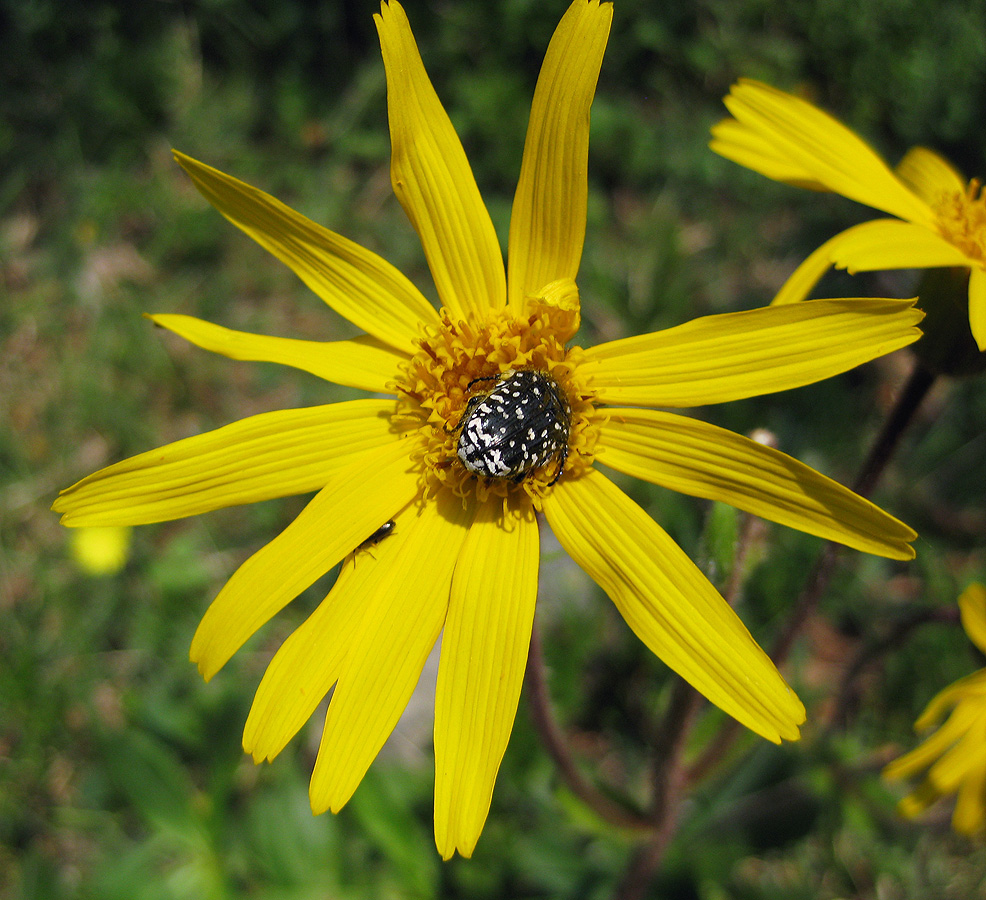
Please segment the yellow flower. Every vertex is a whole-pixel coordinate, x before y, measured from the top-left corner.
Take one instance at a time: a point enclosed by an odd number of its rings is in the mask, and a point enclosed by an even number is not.
[[[970,836],[986,833],[986,667],[958,681],[935,696],[915,723],[915,731],[924,731],[940,723],[947,711],[948,719],[919,746],[887,766],[883,772],[884,779],[893,780],[911,777],[927,769],[924,780],[916,790],[899,802],[899,811],[908,818],[917,816],[933,802],[946,795],[958,793],[952,820],[954,831]],[[982,652],[986,653],[986,587],[975,582],[965,590],[958,600],[963,626],[969,638]]]
[[[654,407],[687,407],[785,390],[833,375],[915,341],[920,313],[904,300],[831,300],[703,318],[670,329],[584,349],[566,346],[579,325],[576,281],[586,224],[589,111],[611,23],[611,4],[574,0],[550,41],[535,93],[509,235],[508,270],[461,145],[424,69],[403,8],[393,0],[376,16],[387,79],[394,190],[420,236],[442,305],[439,312],[384,259],[302,217],[265,193],[179,153],[175,157],[217,210],[294,270],[326,303],[367,333],[355,340],[323,343],[239,333],[183,315],[155,315],[152,320],[200,346],[239,359],[274,361],[385,397],[262,414],[110,466],[66,490],[54,505],[67,525],[155,522],[278,496],[318,491],[293,524],[241,566],[208,609],[192,643],[191,656],[208,680],[274,614],[338,563],[342,570],[326,599],[275,655],[259,687],[245,730],[244,747],[259,761],[277,756],[334,685],[309,793],[315,813],[345,805],[406,706],[432,645],[443,633],[435,712],[435,831],[441,855],[471,854],[488,813],[494,781],[512,728],[528,651],[538,580],[540,510],[563,547],[607,592],[632,629],[666,663],[726,712],[768,740],[797,739],[805,709],[740,621],[694,564],[639,506],[592,464],[598,450],[611,468],[701,498],[715,499],[854,548],[898,559],[912,558],[913,530],[807,466],[737,434]]]
[[[980,350],[986,350],[986,200],[979,179],[966,183],[951,164],[928,148],[912,148],[892,171],[871,147],[837,120],[802,99],[753,80],[741,79],[723,101],[734,117],[713,126],[711,148],[723,156],[775,180],[820,191],[830,191],[898,217],[878,219],[851,227],[823,244],[796,269],[774,300],[775,305],[804,299],[831,265],[854,272],[901,268],[961,267],[969,270],[968,307],[971,332]]]
[[[115,574],[123,568],[129,555],[131,532],[130,528],[114,525],[82,527],[72,533],[69,546],[72,557],[82,570],[90,575],[98,576]]]

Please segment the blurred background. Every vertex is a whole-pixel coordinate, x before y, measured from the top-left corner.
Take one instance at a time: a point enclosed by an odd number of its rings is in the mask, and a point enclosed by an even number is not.
[[[633,840],[602,824],[564,789],[535,737],[523,702],[475,858],[441,864],[432,841],[431,673],[398,731],[342,814],[311,817],[306,792],[320,726],[320,714],[273,764],[256,767],[240,750],[240,735],[255,688],[272,653],[326,591],[320,583],[274,620],[206,686],[187,659],[196,622],[235,567],[292,519],[306,498],[276,501],[138,529],[99,567],[48,509],[58,491],[104,464],[260,411],[346,399],[355,394],[292,370],[215,358],[151,326],[142,313],[187,313],[242,330],[329,341],[353,332],[288,271],[210,208],[171,159],[172,146],[260,187],[319,222],[379,252],[435,297],[418,243],[390,189],[384,74],[371,16],[375,3],[220,0],[65,3],[0,1],[0,898],[608,897],[626,864]],[[870,213],[846,200],[774,184],[709,152],[707,129],[725,113],[720,99],[738,76],[756,77],[820,103],[872,142],[893,165],[915,143],[939,149],[968,176],[986,176],[986,1],[832,0],[783,5],[767,0],[702,0],[679,4],[619,0],[591,120],[589,225],[580,281],[585,344],[674,325],[695,316],[765,305],[796,264],[822,241]],[[949,609],[968,580],[986,577],[986,394],[982,379],[937,385],[874,498],[920,531],[917,561],[903,565],[847,552],[787,671],[810,710],[803,742],[777,749],[750,735],[690,799],[652,896],[664,898],[972,898],[986,877],[986,852],[949,831],[949,803],[912,824],[893,812],[902,789],[880,783],[879,768],[913,743],[912,721],[935,692],[984,663],[954,623],[909,630],[848,682],[849,665],[915,611]],[[531,98],[543,53],[566,1],[405,2],[428,71],[461,136],[504,246]],[[633,797],[645,797],[648,726],[665,703],[671,677],[627,630],[603,594],[548,542],[539,611],[554,698],[587,771]],[[913,362],[905,351],[819,385],[700,413],[738,432],[769,428],[783,450],[848,483]],[[769,643],[796,598],[822,542],[780,527],[767,527],[753,548],[740,613],[758,641]],[[721,587],[741,523],[732,511],[631,482],[627,486]],[[909,272],[859,277],[827,275],[819,296],[911,296]],[[695,733],[696,750],[723,722],[707,708]]]

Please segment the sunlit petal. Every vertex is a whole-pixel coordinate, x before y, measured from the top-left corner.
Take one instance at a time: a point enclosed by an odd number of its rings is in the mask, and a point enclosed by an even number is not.
[[[931,227],[934,216],[928,205],[905,185],[870,147],[855,134],[831,116],[804,100],[759,82],[743,79],[734,85],[724,102],[735,119],[775,147],[775,155],[785,157],[794,165],[833,192],[904,219]]]
[[[63,515],[63,523],[70,526],[107,524],[132,525],[164,521],[257,501],[319,490],[333,475],[370,451],[396,441],[390,422],[394,402],[383,400],[361,400],[322,406],[265,413],[143,453],[95,472],[62,492],[51,508]]]
[[[458,552],[472,520],[473,508],[450,494],[444,494],[435,502],[410,509],[415,517],[402,526],[407,538],[397,547],[372,594],[365,595],[361,619],[353,638],[329,706],[309,794],[313,812],[338,811],[348,800],[401,716],[445,620],[453,571]]]
[[[525,298],[557,279],[574,279],[579,268],[586,226],[589,113],[609,33],[613,11],[612,4],[589,0],[575,0],[560,21],[545,55],[533,101],[521,169],[511,217],[508,258],[509,303],[518,312],[522,312]]]
[[[684,407],[723,402],[794,388],[827,378],[914,342],[921,334],[915,326],[923,316],[910,301],[871,299],[813,300],[700,318],[660,332],[601,344],[585,351],[585,360],[600,402],[604,403],[667,407]]]
[[[797,739],[805,709],[738,618],[694,564],[641,508],[595,469],[572,481],[561,480],[544,500],[544,512],[555,535],[572,558],[605,590],[635,633],[662,660],[719,707],[757,733],[774,742]]]
[[[771,302],[772,305],[782,305],[807,299],[819,280],[833,265],[833,253],[846,236],[854,230],[850,228],[825,242],[809,255],[792,273]]]
[[[175,159],[186,171],[204,197],[228,219],[289,267],[326,303],[358,327],[396,349],[409,352],[423,322],[438,322],[437,312],[403,274],[377,255],[306,218],[271,196],[175,150]]]
[[[394,191],[420,237],[442,304],[456,317],[482,321],[490,309],[502,308],[506,301],[505,278],[501,249],[463,148],[425,70],[403,8],[394,0],[389,0],[374,17],[380,39],[387,80],[388,111],[392,146],[391,172]]]
[[[189,316],[160,314],[147,316],[156,324],[178,334],[199,347],[237,360],[270,362],[297,368],[334,383],[381,393],[393,393],[393,388],[387,385],[395,379],[398,364],[408,359],[407,355],[372,337],[366,336],[346,341],[324,342],[283,338],[236,331]]]
[[[539,541],[537,524],[528,501],[519,515],[512,512],[504,518],[502,499],[492,496],[480,507],[459,556],[452,584],[451,600],[443,637],[435,708],[435,837],[440,854],[447,860],[456,851],[470,857],[487,818],[496,776],[512,729],[527,660],[537,591]]]
[[[776,144],[765,138],[761,133],[742,124],[735,119],[726,118],[711,128],[712,138],[708,147],[723,157],[774,180],[815,191],[828,191],[827,187],[816,180],[811,172],[793,161],[779,150]]]
[[[273,759],[308,720],[339,676],[342,666],[359,630],[367,600],[379,591],[413,531],[417,516],[413,508],[394,517],[395,527],[390,537],[369,551],[357,551],[344,564],[331,591],[304,623],[286,639],[270,663],[258,689],[244,731],[243,746],[257,761]]]
[[[785,454],[727,430],[697,420],[655,410],[635,409],[610,409],[600,427],[600,444],[605,450],[599,461],[621,472],[691,495],[721,501],[762,517],[864,551],[899,559],[912,559],[915,553],[907,542],[915,539],[916,533],[868,501]]]
[[[958,248],[934,232],[919,225],[892,219],[878,219],[857,225],[839,235],[837,240],[830,242],[829,253],[833,264],[850,272],[903,268],[925,268],[970,265],[970,260]]]
[[[413,440],[395,439],[375,451],[363,453],[355,463],[336,474],[287,528],[240,566],[207,610],[194,636],[190,656],[208,681],[250,636],[283,607],[313,583],[420,492],[419,473],[408,457]]]

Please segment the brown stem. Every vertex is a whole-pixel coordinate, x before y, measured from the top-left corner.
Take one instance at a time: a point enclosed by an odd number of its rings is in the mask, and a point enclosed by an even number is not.
[[[853,485],[853,490],[865,497],[871,493],[885,470],[904,433],[937,377],[917,362],[872,447]],[[784,663],[796,638],[814,611],[827,588],[842,545],[828,542],[816,563],[783,631],[775,644],[771,657],[778,667]]]
[[[826,727],[828,731],[846,728],[852,719],[854,704],[854,687],[859,676],[885,654],[897,648],[915,630],[926,624],[937,623],[958,624],[960,620],[958,608],[953,607],[920,609],[897,621],[882,638],[869,641],[859,650],[842,678],[835,702],[827,719]]]
[[[739,597],[747,572],[747,561],[751,547],[756,543],[760,542],[765,523],[761,519],[744,512],[741,516],[741,521],[739,535],[730,573],[722,594],[728,605],[734,607]]]
[[[865,497],[871,493],[885,470],[904,433],[937,377],[917,361],[915,366],[872,447],[853,485],[855,491]],[[842,546],[829,541],[825,546],[811,573],[810,577],[773,649],[771,657],[778,667],[784,663],[796,638],[814,611],[827,588]]]
[[[625,807],[610,798],[584,777],[577,765],[553,711],[546,680],[544,655],[538,629],[535,624],[532,635],[526,673],[527,693],[532,719],[541,741],[556,765],[562,779],[571,791],[608,823],[623,829],[653,831],[654,826],[650,818]]]
[[[669,704],[657,736],[651,771],[652,796],[649,813],[654,833],[632,852],[629,865],[614,896],[614,900],[639,900],[647,889],[677,828],[679,804],[685,787],[685,769],[680,763],[685,744],[701,698],[691,686],[679,678],[675,682]]]
[[[677,829],[678,806],[688,784],[685,767],[680,763],[684,747],[702,698],[684,679],[677,679],[661,726],[656,729],[654,755],[651,768],[651,783],[652,797],[649,814],[655,829],[654,834],[634,851],[623,879],[615,895],[615,900],[632,900],[642,896],[652,880]],[[729,605],[734,606],[741,590],[748,552],[764,527],[762,521],[744,513],[728,579],[723,595]]]
[[[916,361],[914,368],[905,384],[868,455],[866,460],[853,486],[853,490],[865,497],[869,496],[876,485],[897,448],[902,437],[925,397],[935,382],[937,376],[922,365],[921,361]]]

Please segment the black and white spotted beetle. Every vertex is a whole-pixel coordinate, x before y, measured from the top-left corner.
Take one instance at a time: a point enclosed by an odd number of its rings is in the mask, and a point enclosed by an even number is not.
[[[560,478],[567,458],[571,411],[567,398],[552,377],[543,372],[532,370],[508,370],[500,375],[473,381],[495,381],[491,391],[470,398],[460,421],[457,455],[467,470],[477,475],[520,482],[530,472],[557,458],[557,470],[551,484]]]

